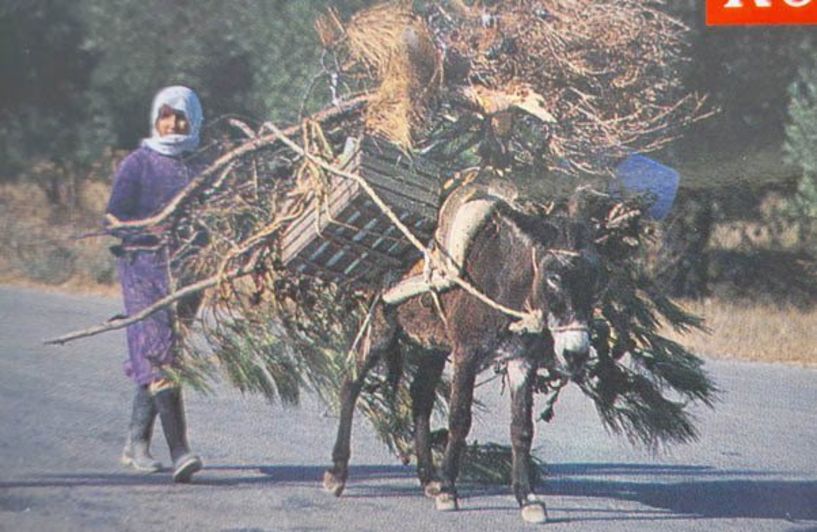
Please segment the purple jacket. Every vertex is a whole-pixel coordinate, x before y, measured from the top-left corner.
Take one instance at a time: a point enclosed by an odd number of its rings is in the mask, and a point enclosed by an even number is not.
[[[183,159],[165,156],[145,147],[141,147],[130,154],[122,161],[116,175],[111,196],[106,211],[123,221],[144,219],[159,212],[182,189],[201,171],[201,165],[189,163]],[[124,237],[124,244],[137,244],[144,243],[144,239],[137,241],[131,237]],[[118,233],[114,236],[124,236]]]
[[[117,172],[107,211],[123,221],[144,219],[158,212],[200,172],[200,166],[192,164],[182,159],[162,155],[143,146],[124,158]],[[125,373],[140,385],[148,384],[163,376],[162,368],[176,364],[176,341],[173,323],[174,317],[169,309],[162,309],[144,320],[128,326],[127,333],[129,356],[125,364]],[[169,293],[169,284],[167,252],[164,248],[154,251],[134,251],[118,258],[117,265],[127,315],[133,315]],[[156,244],[156,239],[150,235],[137,237],[126,234],[112,233],[123,238],[124,247]]]

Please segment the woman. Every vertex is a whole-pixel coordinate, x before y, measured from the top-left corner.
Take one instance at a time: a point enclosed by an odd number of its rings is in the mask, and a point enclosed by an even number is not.
[[[200,170],[189,162],[189,157],[198,146],[203,116],[199,99],[191,89],[174,85],[159,91],[153,101],[151,112],[151,136],[143,140],[140,148],[125,157],[117,172],[106,216],[107,223],[144,219],[159,212]],[[164,369],[176,365],[177,339],[174,333],[174,320],[178,317],[172,310],[164,309],[127,328],[129,358],[125,364],[125,373],[135,381],[136,388],[128,437],[121,461],[139,471],[154,472],[161,469],[161,464],[150,456],[149,448],[155,416],[159,414],[173,463],[173,481],[188,482],[194,473],[202,468],[201,459],[190,450],[186,437],[186,424],[180,388],[165,378]],[[168,251],[161,241],[161,229],[155,229],[150,235],[137,235],[111,231],[122,238],[122,245],[117,247],[117,267],[127,314],[131,316],[169,294],[169,276]]]

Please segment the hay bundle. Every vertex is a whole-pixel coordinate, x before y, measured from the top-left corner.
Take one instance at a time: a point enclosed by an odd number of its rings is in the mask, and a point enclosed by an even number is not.
[[[334,39],[335,47],[345,49],[353,65],[362,66],[377,89],[366,119],[371,129],[403,145],[428,144],[434,139],[419,138],[430,99],[438,90],[432,58],[444,56],[446,92],[439,95],[451,103],[463,95],[485,116],[515,108],[540,120],[534,128],[535,143],[525,128],[508,128],[505,143],[530,152],[528,159],[545,158],[545,170],[571,174],[607,174],[621,157],[633,151],[647,152],[661,147],[675,137],[679,128],[702,116],[702,99],[682,92],[679,69],[684,48],[685,26],[661,10],[662,0],[647,2],[632,0],[514,0],[501,2],[478,2],[469,6],[460,1],[426,3],[424,19],[413,13],[406,3],[383,3],[354,16],[345,27],[337,20],[334,28],[343,28],[345,39]]]
[[[349,68],[354,78],[373,80],[373,93],[364,115],[364,122],[369,132],[388,138],[406,148],[412,147],[412,141],[423,129],[426,124],[429,103],[441,74],[440,55],[435,46],[428,27],[422,19],[413,13],[409,4],[404,1],[379,5],[354,15],[345,26],[332,11],[317,20],[316,27],[321,41],[327,48],[344,46],[348,56],[348,65],[359,67],[359,71]]]

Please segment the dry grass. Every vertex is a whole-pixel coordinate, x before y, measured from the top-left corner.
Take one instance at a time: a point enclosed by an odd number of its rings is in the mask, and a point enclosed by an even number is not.
[[[682,336],[672,331],[663,331],[666,335],[684,345],[697,354],[713,357],[768,362],[780,362],[799,365],[817,366],[817,309],[803,310],[792,308],[783,309],[769,305],[741,305],[715,300],[708,300],[700,302],[685,302],[683,306],[688,310],[705,318],[711,334],[696,332]]]
[[[413,141],[425,125],[428,104],[435,84],[439,83],[442,71],[441,57],[435,46],[433,37],[424,21],[415,15],[408,4],[397,2],[390,2],[372,7],[355,14],[343,30],[352,59],[363,67],[366,77],[373,75],[379,84],[365,112],[364,121],[369,131],[393,140],[402,147],[411,148]],[[319,26],[331,26],[325,22]]]
[[[684,61],[688,29],[663,11],[664,0],[517,0],[502,2],[447,2],[429,6],[427,17],[417,16],[410,1],[397,0],[380,3],[358,12],[346,24],[332,11],[317,22],[321,42],[339,58],[341,78],[366,86],[373,94],[364,117],[367,128],[405,147],[427,145],[434,133],[422,130],[445,114],[462,113],[460,93],[476,86],[496,94],[514,94],[520,86],[532,94],[525,105],[513,105],[541,118],[545,113],[553,119],[530,128],[509,128],[507,143],[517,153],[545,163],[547,169],[558,174],[609,176],[616,161],[632,152],[648,152],[661,148],[678,134],[681,128],[708,115],[703,98],[688,93],[682,88],[680,67]],[[465,97],[479,110],[477,119],[499,107],[487,99]]]
[[[779,193],[769,192],[759,202],[756,216],[745,219],[719,222],[714,225],[709,244],[711,248],[724,250],[795,249],[801,244],[798,239],[799,226],[790,220],[783,214],[788,207],[789,199]]]
[[[75,238],[80,234],[97,231],[109,194],[109,184],[97,181],[87,181],[80,186],[72,207],[50,205],[40,187],[30,183],[6,184],[0,185],[0,283],[51,290],[114,296],[118,291],[114,283],[113,260],[107,248],[115,241],[109,237]]]

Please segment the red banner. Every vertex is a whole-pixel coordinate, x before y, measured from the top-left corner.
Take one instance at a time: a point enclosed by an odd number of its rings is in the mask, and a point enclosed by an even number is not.
[[[706,0],[706,19],[707,25],[792,25],[817,24],[817,0]]]

